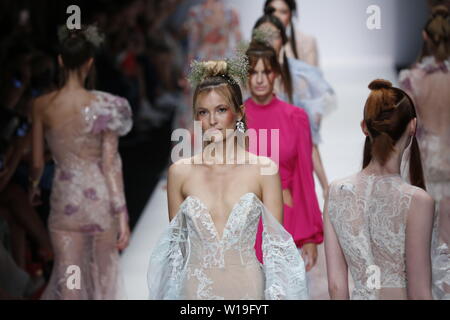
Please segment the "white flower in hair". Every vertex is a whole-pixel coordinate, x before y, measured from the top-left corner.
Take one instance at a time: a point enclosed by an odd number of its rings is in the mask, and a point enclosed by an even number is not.
[[[91,43],[94,47],[99,48],[103,43],[105,39],[104,35],[100,33],[97,26],[95,25],[90,25],[85,28],[79,29],[75,29],[78,31],[82,33],[85,37],[87,41]],[[62,43],[69,38],[71,34],[73,31],[69,30],[66,25],[63,25],[58,28],[58,38],[60,43]]]
[[[103,43],[105,39],[104,35],[100,33],[97,26],[93,25],[89,25],[83,32],[87,40],[92,43],[96,48],[100,47]]]

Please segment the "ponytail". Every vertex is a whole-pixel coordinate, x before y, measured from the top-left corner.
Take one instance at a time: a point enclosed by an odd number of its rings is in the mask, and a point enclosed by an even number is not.
[[[417,117],[414,104],[411,98],[403,90],[393,87],[389,81],[379,79],[371,82],[368,88],[372,91],[367,99],[364,111],[364,121],[367,127],[369,134],[366,138],[363,156],[363,169],[366,168],[374,157],[383,165],[388,161],[389,157],[395,149],[395,145],[404,133],[407,128],[410,121]],[[425,180],[424,180],[420,149],[415,136],[413,135],[410,153],[409,166],[410,183],[425,190]]]
[[[411,184],[420,188],[426,190],[425,182],[423,172],[420,149],[415,135],[414,137],[413,135],[410,155],[409,166],[409,173]]]

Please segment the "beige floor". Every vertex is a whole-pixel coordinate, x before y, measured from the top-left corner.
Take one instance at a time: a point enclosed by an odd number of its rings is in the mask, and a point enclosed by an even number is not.
[[[312,270],[307,273],[308,282],[310,298],[313,300],[329,300],[328,287],[327,281],[326,266],[324,247],[324,245],[322,244],[318,246],[318,259],[316,264]]]

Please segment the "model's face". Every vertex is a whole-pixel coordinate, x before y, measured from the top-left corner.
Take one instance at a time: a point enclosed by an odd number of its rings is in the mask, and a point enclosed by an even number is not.
[[[271,2],[269,6],[273,7],[275,10],[274,14],[283,24],[286,28],[290,23],[291,17],[291,12],[289,7],[284,0],[275,0]]]
[[[275,50],[277,54],[277,56],[280,52],[283,45],[283,43],[280,31],[271,23],[267,22],[262,24],[257,28],[265,32],[269,37],[269,41],[271,45]]]
[[[266,100],[270,96],[271,96],[273,92],[274,82],[276,75],[272,70],[266,69],[263,60],[260,58],[254,68],[250,71],[249,84],[251,94],[253,98],[256,98],[256,100]]]
[[[195,118],[197,121],[201,121],[203,131],[207,137],[211,137],[211,141],[217,142],[227,138],[226,133],[227,129],[235,130],[237,121],[239,115],[233,112],[232,106],[230,106],[228,101],[219,93],[214,90],[198,95],[195,111]]]

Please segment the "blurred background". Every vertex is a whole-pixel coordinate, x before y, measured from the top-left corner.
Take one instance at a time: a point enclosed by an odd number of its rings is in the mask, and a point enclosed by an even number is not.
[[[96,89],[122,96],[128,99],[133,109],[134,125],[132,132],[120,140],[120,151],[123,161],[125,187],[132,231],[131,244],[121,257],[129,297],[133,299],[146,299],[145,273],[150,252],[154,243],[167,224],[167,208],[165,194],[165,170],[170,165],[171,135],[174,128],[189,127],[191,106],[190,90],[185,78],[191,60],[197,57],[202,45],[193,30],[209,27],[199,17],[203,3],[220,3],[235,10],[230,22],[217,32],[221,34],[235,33],[235,39],[229,43],[229,49],[235,46],[239,39],[249,40],[253,25],[263,12],[264,0],[85,0],[0,0],[0,110],[13,111],[18,114],[26,135],[30,106],[33,99],[56,88],[58,83],[57,54],[58,50],[57,27],[67,22],[67,7],[74,4],[80,6],[82,24],[96,23],[106,35],[106,44],[96,58]],[[430,12],[430,5],[447,1],[416,0],[297,0],[298,13],[295,19],[297,28],[316,37],[322,71],[337,93],[338,109],[323,120],[322,129],[323,143],[320,147],[325,168],[330,181],[357,171],[361,167],[363,138],[359,128],[364,102],[369,92],[366,85],[375,78],[384,78],[396,83],[398,71],[409,66],[418,58],[422,43],[421,31]],[[37,215],[45,227],[49,211],[49,197],[51,189],[52,163],[50,153],[42,185],[42,204],[36,208],[22,205],[27,198],[28,167],[30,156],[29,149],[20,145],[22,152],[12,176],[0,186],[0,240],[18,265],[33,278],[47,279],[52,266],[41,261],[37,253],[45,238],[27,224],[27,217]],[[370,15],[366,11],[370,5],[379,6],[381,15],[381,29],[367,29],[366,22]],[[28,297],[38,297],[42,282],[36,281],[35,286],[29,290]],[[9,147],[7,139],[2,137],[2,158]],[[317,188],[318,197],[322,203],[321,190]]]

